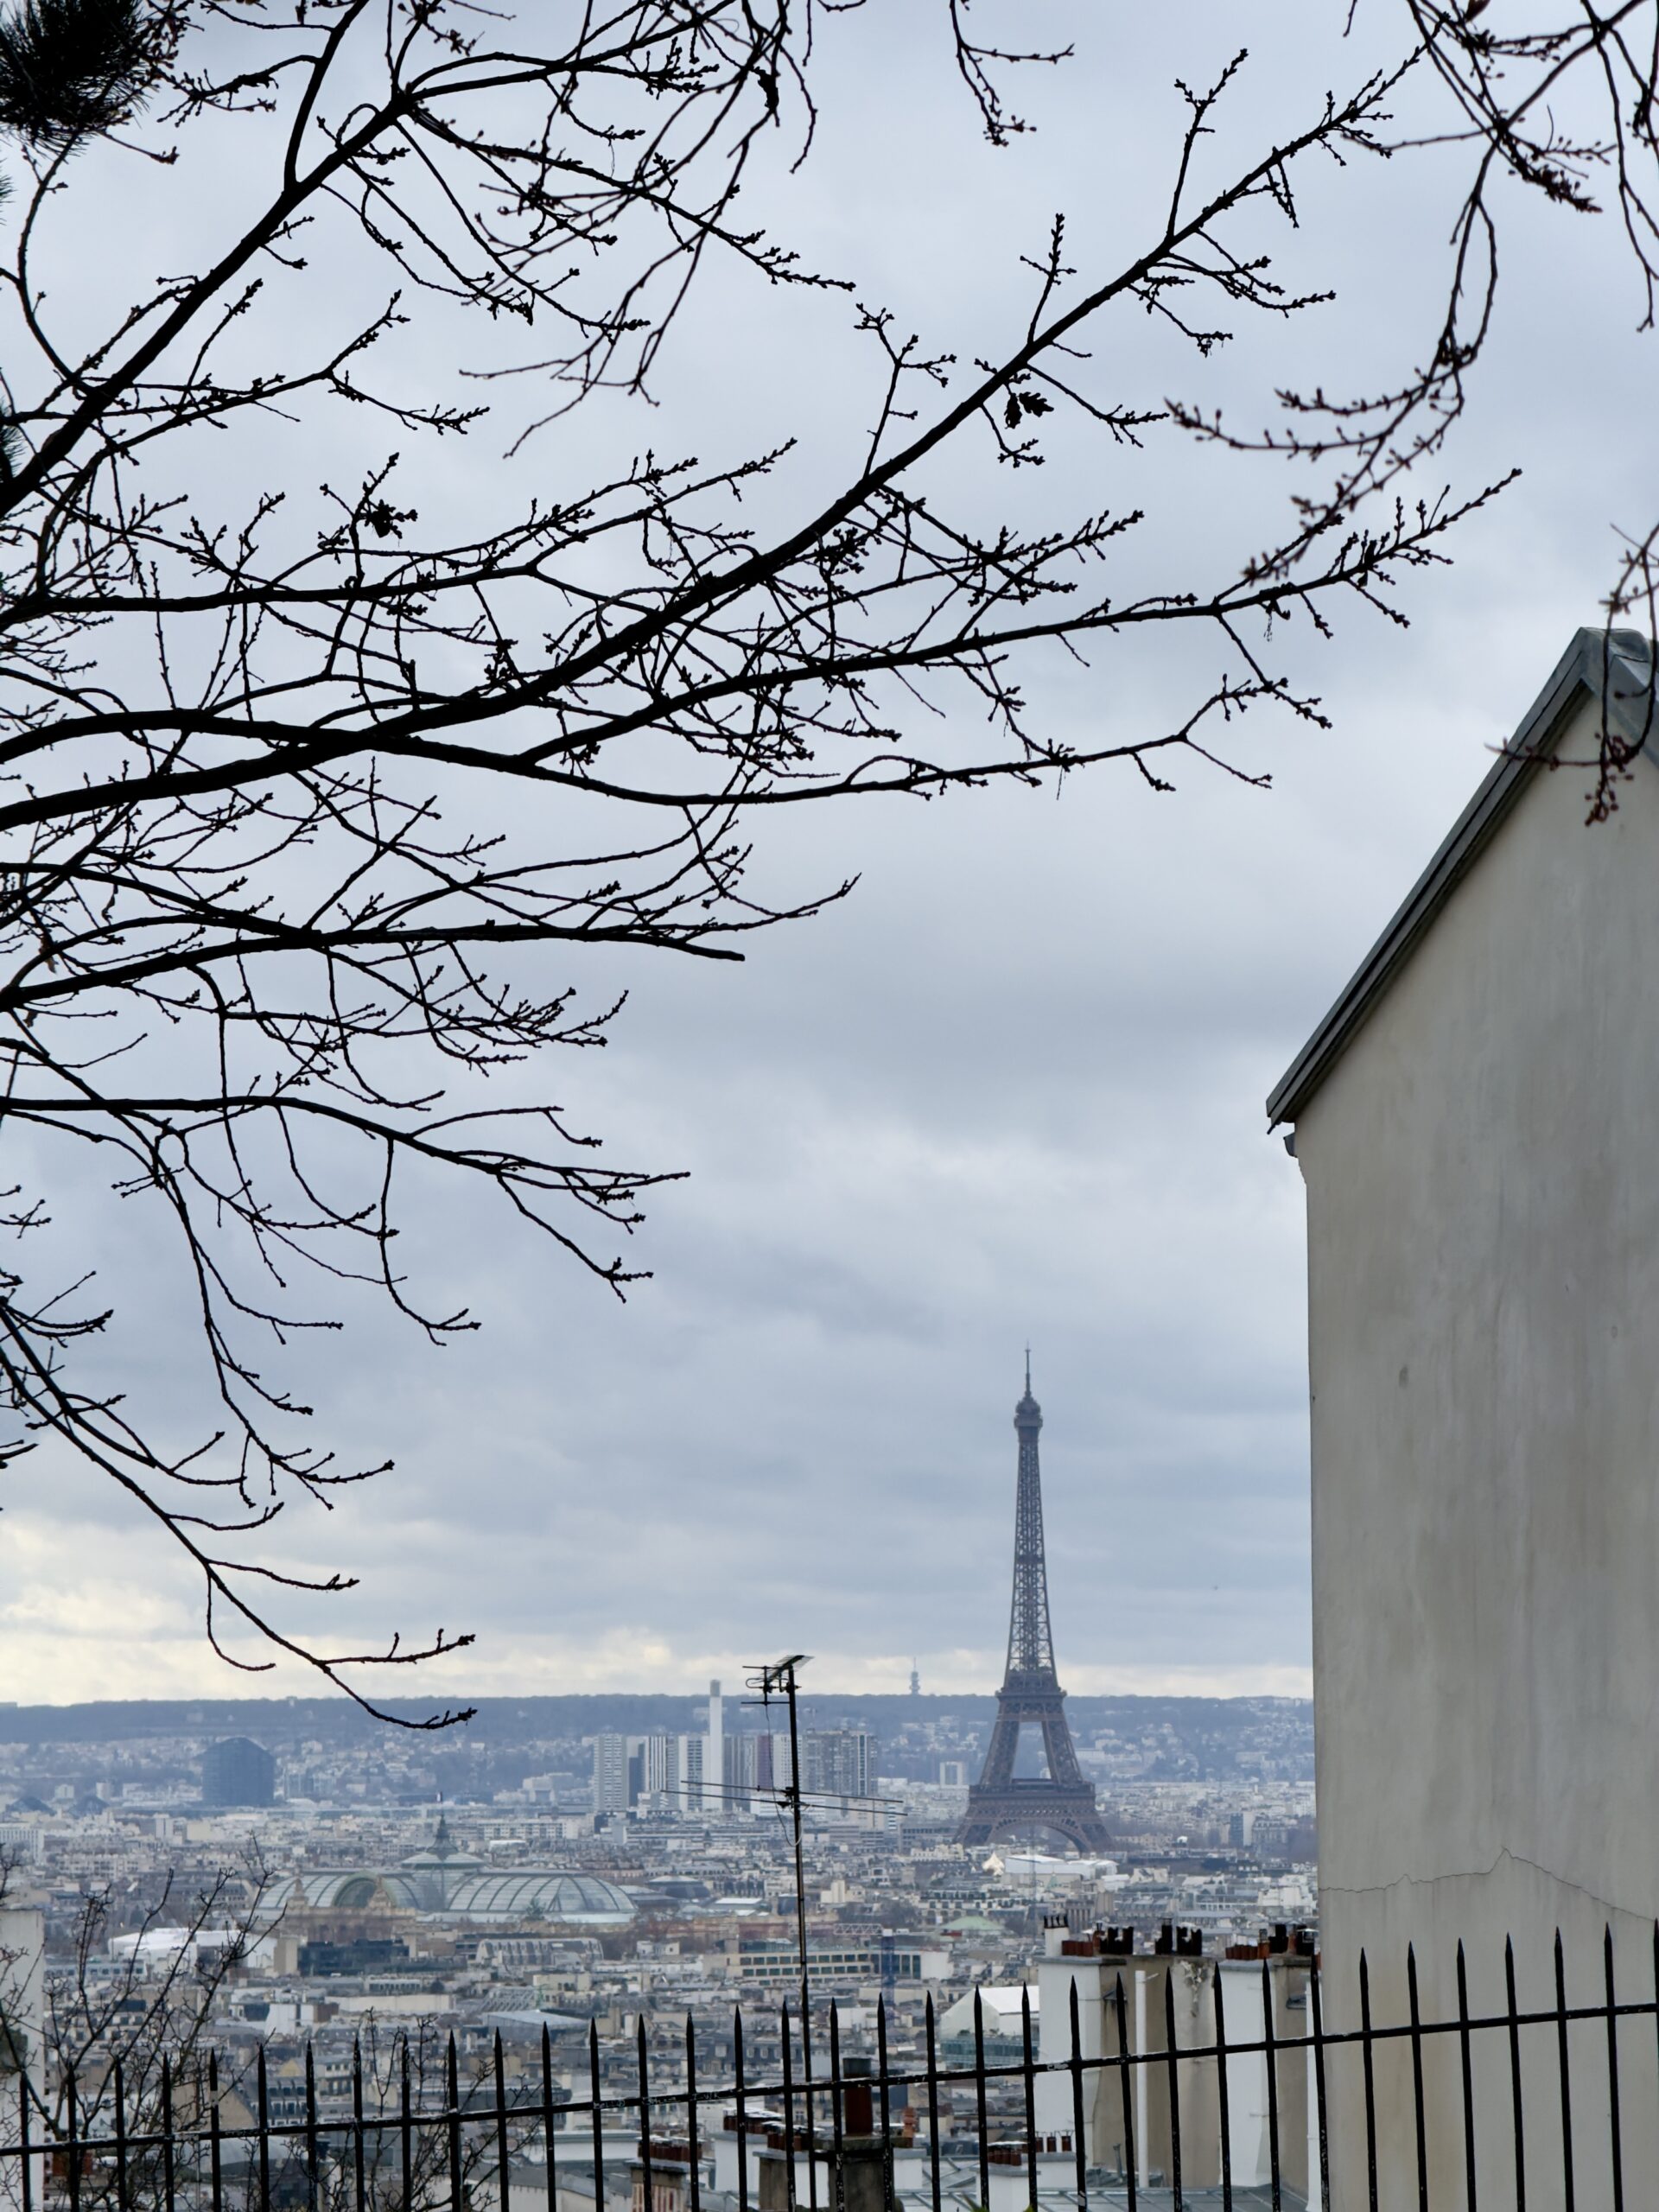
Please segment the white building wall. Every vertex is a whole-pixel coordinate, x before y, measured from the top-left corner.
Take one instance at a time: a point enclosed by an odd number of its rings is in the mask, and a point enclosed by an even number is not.
[[[1465,1942],[1475,2012],[1502,2001],[1504,1936],[1514,1934],[1522,2005],[1553,2004],[1552,1935],[1562,1930],[1569,2000],[1601,1995],[1603,1930],[1611,1925],[1622,1991],[1651,1996],[1659,1898],[1659,1756],[1654,1735],[1659,1656],[1659,774],[1642,761],[1611,823],[1585,828],[1586,767],[1536,775],[1356,1039],[1299,1117],[1295,1140],[1308,1202],[1315,1675],[1326,2024],[1355,2024],[1361,1948],[1369,1952],[1375,2017],[1406,2018],[1405,1947],[1415,1942],[1427,2018],[1453,2014],[1455,1944]],[[1578,2212],[1610,2202],[1604,2031],[1571,2031]],[[1552,2027],[1525,2031],[1529,2206],[1562,2202],[1557,2052]],[[1402,2044],[1378,2057],[1384,2212],[1417,2201],[1408,2055]],[[1483,2202],[1513,2202],[1506,2048],[1476,2040]],[[1450,2038],[1436,2045],[1428,2073],[1432,2202],[1453,2212],[1463,2202],[1460,2106]],[[1624,2071],[1625,2172],[1659,2173],[1652,2021],[1630,2025]],[[1357,2068],[1332,2063],[1334,2212],[1354,2205]],[[1594,754],[1595,716],[1586,709],[1562,750],[1580,761]]]

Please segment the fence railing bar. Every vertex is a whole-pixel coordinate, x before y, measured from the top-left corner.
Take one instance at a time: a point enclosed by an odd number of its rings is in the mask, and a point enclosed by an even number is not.
[[[1560,2072],[1564,2212],[1574,2212],[1575,2183],[1573,2138],[1568,2018],[1566,2004],[1564,1954],[1560,1929],[1556,1930],[1554,1951],[1556,1997],[1557,2037]]]
[[[1174,2007],[1173,1975],[1166,1973],[1163,1982],[1166,2020],[1165,2056],[1166,2059],[1170,2138],[1170,2176],[1173,2212],[1184,2212],[1181,2133],[1177,2027]]]
[[[980,2204],[991,2204],[991,2132],[984,2114],[984,2092],[987,2088],[987,2075],[984,2071],[984,2002],[977,1987],[973,1993],[973,2104],[978,2107],[980,2137]]]
[[[22,2212],[33,2212],[33,2180],[30,2152],[30,2084],[28,2071],[25,2066],[18,2073],[19,2118],[18,2125],[22,2161],[20,2189]]]
[[[843,2135],[843,2118],[841,2092],[841,2057],[838,2005],[832,1999],[830,2010],[830,2086],[832,2162],[831,2197],[836,2212],[842,2212],[844,2198],[842,2162]]]
[[[590,2102],[592,2145],[594,2171],[594,2212],[601,2212],[605,2202],[602,2106],[601,2092],[601,2059],[596,2021],[589,2021],[589,2065],[592,2094]]]
[[[117,2199],[120,2212],[130,2212],[130,2196],[125,2121],[125,2100],[123,2062],[118,2056],[114,2062],[111,2074],[117,2174]]]
[[[1275,2035],[1274,2026],[1274,1993],[1268,1960],[1261,1961],[1261,1999],[1262,2009],[1264,2056],[1268,2103],[1268,2152],[1271,2212],[1282,2212],[1282,2177],[1280,2139],[1280,2112]]]
[[[989,2206],[988,2099],[988,2079],[984,2066],[982,1999],[978,1986],[974,1993],[973,2028],[976,2063],[975,2075],[977,2131],[979,2186],[978,2206]]]
[[[786,2168],[786,2202],[791,2212],[794,2212],[798,2199],[796,2176],[796,2144],[791,2053],[789,2010],[786,1999],[780,2006],[781,2039],[782,2096],[784,2107]],[[810,2161],[810,2146],[809,2135],[809,2164]]]
[[[1124,2145],[1127,2212],[1136,2212],[1137,2186],[1137,2153],[1134,2084],[1130,2066],[1131,2048],[1123,1979],[1121,1972],[1116,1975],[1115,1994]]]
[[[499,2200],[500,2212],[509,2212],[511,2184],[511,2165],[506,2113],[504,2051],[501,2035],[499,2028],[493,2037],[493,2058],[497,2107],[495,2120]]]
[[[217,2054],[210,2051],[208,2058],[208,2073],[210,2171],[210,2212],[222,2212],[222,2150]],[[29,2211],[25,2201],[25,2212]]]
[[[1428,2174],[1420,1994],[1414,1945],[1408,1943],[1407,1955],[1408,2013],[1411,2031],[1411,2059],[1419,2212],[1428,2212]]]
[[[654,2202],[652,2182],[652,2149],[648,2082],[649,2055],[645,2017],[642,2008],[636,2023],[636,2040],[640,2120],[639,2152],[642,2166],[642,2212],[653,2212]],[[602,2212],[602,2200],[595,2199],[595,2212]]]
[[[77,2137],[77,2070],[72,2063],[67,2069],[65,2106],[67,2126],[67,2186],[72,2212],[79,2212],[80,2188],[80,2152]]]
[[[690,2212],[701,2212],[700,2143],[695,2024],[689,2009],[685,2026],[689,2170]]]
[[[1084,2107],[1079,1999],[1076,1972],[1068,1978],[1073,2141],[1077,2200],[1080,2212],[1087,2212],[1088,2200],[1087,2179],[1088,2160]]]
[[[451,2031],[447,2043],[448,2139],[450,2190],[450,2212],[465,2212],[464,2198],[461,2123],[458,2073],[458,2057],[455,2037]],[[596,2212],[602,2200],[596,2198]]]
[[[1359,1979],[1362,2037],[1362,2060],[1364,2107],[1364,2127],[1369,2212],[1378,2212],[1378,2177],[1377,2173],[1374,2045],[1370,1993],[1369,1961],[1363,1948],[1359,1955]]]
[[[1323,2023],[1320,1978],[1316,1970],[1309,1979],[1309,1999],[1312,2009],[1313,2037],[1313,2063],[1317,2113],[1317,2135],[1320,2191],[1320,2212],[1331,2212],[1328,2110],[1326,2087],[1325,2041]]]
[[[929,2120],[931,2198],[932,2212],[941,2212],[940,2141],[936,2039],[936,2014],[931,1990],[925,1999],[925,2020],[927,2094]]]
[[[164,2141],[162,2153],[163,2212],[175,2212],[176,2197],[175,2146],[172,2068],[169,2057],[163,2053],[162,2074],[162,2109]]]
[[[1604,1925],[1604,1982],[1608,2009],[1607,2039],[1610,2152],[1612,2212],[1624,2212],[1624,2192],[1618,2024],[1617,2017],[1612,2009],[1615,2003],[1615,1974],[1611,1924]]]
[[[1460,2039],[1459,2055],[1465,2159],[1465,2212],[1478,2212],[1476,2137],[1472,2071],[1472,2049],[1469,2022],[1466,1956],[1460,1940],[1455,1955]]]
[[[1525,2212],[1526,2193],[1526,2167],[1522,2081],[1515,1961],[1512,1939],[1505,1937],[1505,1982],[1508,2004],[1508,2023],[1514,2145],[1514,2185],[1516,2212]]]
[[[553,2094],[550,2033],[545,2021],[542,2026],[540,2059],[542,2121],[544,2149],[546,2212],[557,2212],[558,2197],[557,2184],[556,2110]]]
[[[406,2032],[400,2041],[400,2109],[399,2113],[402,2212],[413,2212],[413,2134],[409,2039]]]
[[[734,2062],[736,2130],[738,2150],[738,2195],[740,2212],[749,2212],[748,2145],[746,2103],[744,2037],[741,2006],[734,2009]]]
[[[271,2138],[270,2126],[266,2052],[262,2040],[257,2054],[256,2082],[259,2198],[260,2212],[270,2212],[270,2145]]]
[[[804,2002],[800,2023],[802,2064],[802,2088],[805,2114],[805,2133],[807,2146],[807,2173],[809,2212],[818,2212],[817,2175],[817,2139],[811,2056],[810,2017],[807,2004]],[[804,1986],[804,1999],[808,1994]]]
[[[355,2212],[366,2212],[367,2194],[365,2169],[362,2060],[360,2038],[354,2035],[353,2040],[353,2069],[352,2089],[354,2126],[353,2135],[354,2197]]]
[[[1363,2028],[1324,2030],[1321,2040],[1325,2050],[1410,2038],[1413,2031],[1408,2023],[1374,2024],[1369,2037]],[[1563,2017],[1568,2022],[1605,2022],[1608,2008],[1603,2004],[1567,2005],[1563,2012],[1554,2004],[1537,2011],[1518,2011],[1515,2017],[1519,2026],[1554,2027]],[[1621,2001],[1613,2008],[1618,2018],[1652,2018],[1659,2009],[1652,1999]],[[1462,2023],[1456,2018],[1421,2021],[1420,2032],[1425,2037],[1461,2034]],[[1510,2024],[1507,2012],[1472,2018],[1468,2025],[1476,2031],[1503,2030]],[[988,2079],[1017,2076],[1022,2069],[1016,2062],[987,2064]],[[1265,2047],[1263,2040],[1229,2042],[1229,2052],[1236,2057],[1249,2052],[1261,2053]],[[1183,2046],[1183,2058],[1214,2058],[1217,2055],[1214,2044]],[[940,2069],[941,2082],[972,2081],[976,2069]],[[1279,2040],[1280,2054],[1300,2048],[1312,2048],[1314,2038],[1311,2036]],[[1060,2070],[1070,2063],[1066,2059],[1038,2063],[1038,2072]],[[1152,2051],[1136,2055],[1135,2063],[1162,2063],[1163,2053]],[[1084,2059],[1085,2068],[1116,2067],[1116,2058]]]
[[[892,2144],[887,2010],[884,1995],[879,1995],[876,2007],[877,2080],[880,2105],[884,2205],[892,2204],[893,2198],[893,2158]]]
[[[1215,2037],[1217,2052],[1216,2072],[1223,2212],[1233,2212],[1231,2149],[1227,2052],[1223,1977],[1218,1961],[1213,1974],[1213,2000],[1215,2013]]]
[[[320,2190],[320,2149],[317,2128],[317,2110],[315,2071],[315,2052],[313,2044],[308,2042],[305,2053],[304,2088],[306,2136],[306,2183],[308,2212],[318,2212]]]
[[[938,2172],[938,2050],[936,2044],[938,2024],[933,2018],[933,1992],[930,1987],[925,2013],[925,2031],[927,2035],[927,2177],[933,2202],[933,2212],[940,2212],[940,2176]]]
[[[1035,2075],[1033,2063],[1032,2026],[1028,1987],[1021,1986],[1021,2018],[1024,2069],[1024,2112],[1030,2212],[1039,2212],[1038,2148],[1034,2103]]]
[[[976,2097],[979,2182],[978,2205],[989,2206],[988,2092],[989,2076],[985,2067],[982,1993],[976,1986],[974,1994],[973,2027],[976,2065],[974,2070]],[[1013,2069],[1002,2069],[1004,2076]]]

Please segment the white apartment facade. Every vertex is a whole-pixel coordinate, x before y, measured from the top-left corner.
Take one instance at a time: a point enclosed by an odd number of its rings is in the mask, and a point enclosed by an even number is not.
[[[1354,2024],[1363,1949],[1376,2019],[1407,2018],[1406,1949],[1414,1944],[1423,2018],[1455,2018],[1459,1941],[1475,2014],[1503,2004],[1505,1938],[1512,1938],[1522,2007],[1554,2005],[1554,1933],[1560,1929],[1568,2003],[1601,1999],[1607,1929],[1621,1995],[1654,1994],[1659,1867],[1659,770],[1638,754],[1610,820],[1586,823],[1602,719],[1634,742],[1648,709],[1648,648],[1630,632],[1580,632],[1428,868],[1268,1101],[1270,1122],[1287,1127],[1306,1189],[1320,1920],[1327,2025]],[[1574,2086],[1577,2212],[1611,2202],[1605,2027],[1567,2031]],[[1563,2202],[1558,2041],[1553,2026],[1523,2037],[1529,2206]],[[1418,2202],[1410,2073],[1404,2044],[1378,2056],[1381,2212]],[[1514,2202],[1507,2041],[1482,2037],[1473,2057],[1483,2202]],[[1432,2203],[1460,2207],[1465,2151],[1453,2037],[1430,2048],[1427,2082]],[[1659,2174],[1652,2020],[1627,2023],[1622,2121],[1626,2176]],[[1357,2074],[1338,2068],[1331,2096],[1335,2212],[1354,2204]]]

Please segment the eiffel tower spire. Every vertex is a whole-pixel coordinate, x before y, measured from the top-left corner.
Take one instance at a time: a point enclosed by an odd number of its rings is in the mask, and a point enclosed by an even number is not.
[[[1056,1672],[1047,1592],[1039,1446],[1043,1414],[1031,1391],[1030,1354],[1027,1349],[1025,1391],[1014,1413],[1018,1446],[1014,1563],[1007,1658],[991,1742],[979,1780],[970,1788],[968,1808],[957,1832],[957,1841],[969,1846],[982,1845],[1012,1827],[1040,1824],[1064,1836],[1084,1852],[1104,1850],[1109,1839],[1097,1811],[1094,1789],[1081,1773],[1064,1712],[1064,1695]],[[1014,1777],[1014,1770],[1021,1723],[1040,1726],[1049,1774],[1045,1777]]]
[[[1014,1413],[1018,1452],[1014,1570],[1006,1680],[1029,1675],[1053,1679],[1055,1671],[1047,1590],[1038,1438],[1043,1422],[1040,1408],[1031,1392],[1027,1349],[1026,1389]]]

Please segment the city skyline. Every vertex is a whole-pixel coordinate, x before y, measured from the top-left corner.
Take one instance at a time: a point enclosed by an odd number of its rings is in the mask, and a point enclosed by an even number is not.
[[[778,845],[777,881],[859,887],[809,924],[751,941],[743,969],[591,960],[580,980],[596,1000],[629,994],[607,1048],[564,1071],[574,1126],[605,1135],[605,1158],[690,1171],[656,1193],[626,1256],[653,1273],[624,1306],[507,1236],[482,1243],[464,1205],[435,1192],[401,1241],[411,1268],[435,1266],[485,1327],[439,1355],[389,1319],[360,1311],[342,1338],[298,1346],[292,1371],[342,1460],[397,1467],[327,1516],[283,1516],[292,1551],[362,1576],[346,1609],[305,1620],[354,1648],[437,1624],[478,1633],[478,1647],[428,1677],[433,1694],[734,1678],[758,1654],[804,1647],[847,1685],[902,1684],[915,1655],[930,1686],[994,1688],[1005,1627],[1006,1380],[1028,1334],[1044,1363],[1049,1501],[1067,1539],[1049,1560],[1071,1688],[1305,1693],[1310,1682],[1301,1193],[1261,1101],[1482,773],[1522,692],[1605,594],[1630,484],[1651,469],[1649,371],[1612,228],[1521,207],[1506,238],[1505,353],[1481,366],[1481,412],[1452,435],[1446,470],[1467,486],[1524,461],[1525,477],[1464,531],[1454,567],[1401,595],[1412,629],[1348,617],[1328,652],[1287,632],[1284,664],[1320,701],[1329,729],[1243,727],[1241,764],[1274,777],[1271,793],[1191,766],[1172,798],[1126,772],[791,827]],[[1135,24],[1130,67],[1103,37],[1020,86],[1036,130],[992,157],[920,49],[894,45],[849,137],[828,100],[818,164],[790,190],[808,242],[915,308],[918,327],[976,351],[991,264],[1014,271],[1078,174],[1144,177],[1165,157],[1169,81],[1232,32],[1213,8]],[[16,1694],[46,1699],[237,1687],[205,1647],[194,1578],[91,1477],[41,1450],[13,1464],[0,1528],[9,1571],[0,1622]],[[1410,182],[1369,212],[1339,200],[1306,211],[1307,268],[1402,326],[1439,272],[1444,210]],[[91,1266],[131,1319],[109,1355],[115,1388],[181,1372],[150,1236],[137,1206],[118,1209],[98,1240],[62,1206],[68,1276]],[[1033,695],[1047,728],[1069,734],[1160,724],[1171,697],[1166,666],[1128,652],[1093,672],[1057,664]],[[718,396],[719,299],[683,335],[698,438],[747,439]],[[1285,100],[1319,94],[1292,12],[1262,29],[1251,67]],[[1264,505],[1247,469],[1211,518],[1250,545]],[[902,165],[912,124],[934,150],[940,189],[916,206]],[[840,18],[825,68],[860,71],[861,26]],[[1253,407],[1255,389],[1217,359],[1214,399]],[[837,355],[812,387],[836,424],[846,362]],[[1358,311],[1346,359],[1358,370],[1371,326]],[[971,258],[949,249],[965,220],[984,241]]]
[[[1612,2208],[1659,2166],[1659,1936],[1649,1687],[1659,1662],[1659,1252],[1643,1179],[1659,1023],[1644,925],[1659,828],[1659,0],[1516,22],[1481,1],[1331,12],[1307,0],[1148,10],[656,3],[610,16],[435,0],[0,0],[0,183],[12,334],[0,396],[7,656],[0,1402],[0,2212],[1084,2212]]]

